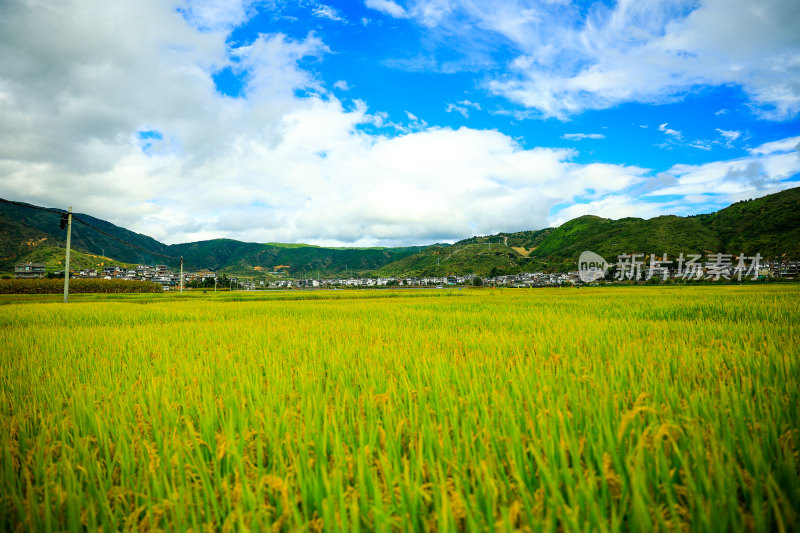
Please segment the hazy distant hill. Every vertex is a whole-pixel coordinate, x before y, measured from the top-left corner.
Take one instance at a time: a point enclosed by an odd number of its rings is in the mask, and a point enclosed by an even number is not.
[[[439,244],[422,247],[383,248],[328,248],[301,244],[251,243],[221,239],[167,246],[151,238],[81,213],[81,218],[111,234],[151,251],[185,259],[187,269],[212,268],[241,273],[268,272],[276,269],[294,276],[329,276],[346,274],[398,276],[465,274],[491,275],[529,271],[563,271],[575,269],[577,258],[583,250],[592,250],[610,261],[623,253],[667,254],[673,258],[680,254],[721,252],[752,255],[759,251],[765,258],[800,259],[800,187],[752,200],[739,202],[717,212],[689,217],[663,216],[650,219],[628,218],[614,220],[588,215],[571,220],[556,228],[472,237],[451,245]],[[0,270],[9,271],[15,262],[23,260],[45,260],[52,264],[65,237],[56,214],[0,203]],[[148,255],[78,224],[73,224],[73,247],[94,256],[100,254],[129,263],[163,263],[175,266],[176,262]]]

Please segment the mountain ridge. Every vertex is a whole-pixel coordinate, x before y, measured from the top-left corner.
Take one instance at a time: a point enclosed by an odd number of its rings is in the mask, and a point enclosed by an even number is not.
[[[236,273],[264,273],[278,271],[285,275],[327,277],[345,275],[401,276],[468,274],[491,275],[536,271],[555,272],[574,270],[578,255],[585,250],[591,250],[609,259],[624,253],[665,254],[673,258],[680,254],[719,252],[752,255],[759,253],[765,258],[799,259],[800,251],[800,186],[759,198],[737,202],[716,212],[688,216],[662,215],[648,219],[634,218],[608,219],[593,215],[577,217],[557,227],[470,237],[453,243],[400,247],[328,247],[299,243],[252,243],[223,238],[169,245],[87,214],[75,215],[115,237],[158,254],[184,258],[187,269],[210,269]],[[0,202],[0,270],[11,270],[15,262],[23,261],[40,247],[63,250],[65,234],[59,227],[59,214]],[[132,248],[76,222],[72,234],[73,247],[91,257],[102,255],[106,260],[127,263],[159,263],[177,267],[178,261],[157,256]]]

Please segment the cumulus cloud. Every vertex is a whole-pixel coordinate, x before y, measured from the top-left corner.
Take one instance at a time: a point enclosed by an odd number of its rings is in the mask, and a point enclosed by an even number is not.
[[[0,196],[86,212],[170,243],[218,237],[255,241],[310,242],[320,244],[405,244],[457,239],[476,234],[545,227],[552,207],[572,203],[577,195],[605,207],[653,182],[648,170],[632,166],[574,163],[576,151],[553,148],[527,148],[500,131],[431,127],[408,112],[409,126],[398,125],[364,103],[339,100],[305,65],[308,58],[325,58],[329,48],[315,33],[296,40],[280,34],[262,35],[244,47],[227,44],[228,30],[198,23],[201,16],[182,13],[176,4],[153,0],[121,4],[87,0],[33,6],[20,1],[0,3]],[[718,186],[739,192],[754,187],[754,181],[723,179],[746,165],[744,161],[721,162],[715,170],[674,166],[669,180],[647,190],[657,194],[674,188],[692,194]],[[769,176],[768,189],[798,166],[796,139],[755,148],[750,159],[759,163],[759,175]],[[212,75],[229,67],[244,79],[241,97],[229,97],[217,91]],[[394,125],[400,134],[386,132]],[[714,174],[705,181],[696,176]]]
[[[388,116],[370,112],[364,103],[344,104],[322,86],[315,76],[298,65],[305,57],[327,54],[327,46],[313,33],[298,41],[279,34],[261,36],[251,44],[231,49],[226,43],[226,32],[197,28],[171,6],[156,0],[112,8],[100,2],[52,5],[43,12],[18,3],[0,13],[0,89],[0,141],[0,190],[3,196],[88,212],[169,242],[225,236],[249,240],[331,243],[401,243],[460,238],[474,233],[543,226],[550,206],[565,199],[565,189],[611,191],[636,180],[641,171],[619,166],[599,175],[571,162],[573,152],[555,149],[523,149],[511,138],[495,131],[428,127],[423,121],[411,119],[418,130],[395,136],[365,133],[364,125],[389,125]],[[211,76],[223,68],[236,69],[246,82],[240,99],[218,93]]]
[[[740,168],[730,167],[726,173],[724,178],[726,181],[739,182],[756,190],[761,191],[771,185],[775,185],[780,180],[771,177],[765,172],[762,164],[752,161]]]

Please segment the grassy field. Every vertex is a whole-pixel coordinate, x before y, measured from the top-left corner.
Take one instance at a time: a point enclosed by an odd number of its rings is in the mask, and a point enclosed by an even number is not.
[[[168,531],[389,530],[693,530],[797,530],[800,500],[800,286],[747,286],[508,290],[351,291],[253,294],[76,295],[69,305],[58,304],[58,296],[2,296],[0,305],[0,531],[164,530]]]

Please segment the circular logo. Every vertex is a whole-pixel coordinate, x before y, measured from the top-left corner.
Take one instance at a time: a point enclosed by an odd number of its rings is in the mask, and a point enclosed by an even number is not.
[[[583,282],[588,283],[595,281],[604,277],[609,267],[608,263],[602,257],[595,253],[590,251],[585,251],[580,254],[578,265],[578,273],[580,278]]]

